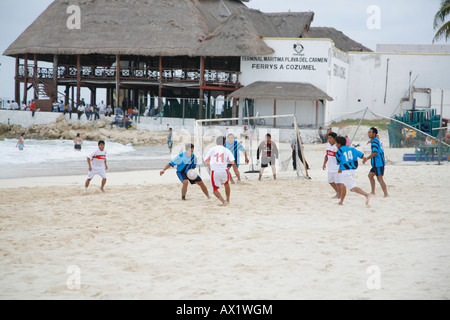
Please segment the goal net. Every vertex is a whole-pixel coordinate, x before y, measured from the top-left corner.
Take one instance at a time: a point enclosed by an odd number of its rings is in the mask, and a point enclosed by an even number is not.
[[[450,153],[450,138],[447,128],[448,125],[447,120],[441,118],[435,109],[429,108],[400,110],[399,113],[390,117],[378,114],[368,108],[354,112],[340,115],[334,114],[334,121],[324,126],[330,130],[335,131],[339,135],[347,137],[350,145],[356,147],[365,153],[370,154],[370,144],[368,133],[371,127],[375,127],[378,131],[379,138],[385,148],[396,149],[402,149],[397,151],[390,151],[386,156],[386,160],[391,163],[408,162],[423,162],[444,161],[448,160]]]
[[[253,179],[258,179],[262,167],[271,159],[271,164],[264,168],[262,179],[273,178],[274,172],[278,179],[308,178],[308,166],[303,143],[295,115],[278,115],[276,116],[260,116],[244,118],[237,118],[201,120],[196,120],[195,131],[195,151],[201,163],[198,170],[208,172],[207,166],[201,160],[212,147],[216,146],[216,137],[221,136],[226,137],[227,145],[234,155],[238,155],[239,172],[242,180]],[[234,171],[230,169],[230,174],[235,177]]]

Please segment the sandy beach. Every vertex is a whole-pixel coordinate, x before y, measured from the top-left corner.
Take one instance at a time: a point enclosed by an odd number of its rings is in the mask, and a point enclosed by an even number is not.
[[[338,206],[326,181],[327,175],[322,166],[325,145],[305,145],[305,152],[311,167],[311,180],[301,179],[272,181],[268,176],[264,180],[246,179],[232,187],[230,207],[220,207],[217,199],[206,199],[197,186],[189,186],[187,201],[180,201],[180,185],[173,169],[160,178],[158,171],[113,172],[109,174],[105,194],[99,191],[100,177],[94,179],[86,195],[83,186],[86,176],[70,176],[0,180],[0,272],[0,299],[296,299],[450,299],[450,214],[449,199],[450,165],[405,163],[400,160],[404,150],[386,149],[388,164],[385,177],[391,198],[383,198],[379,184],[370,208],[365,208],[364,197],[348,193],[344,206]],[[358,185],[369,192],[368,165],[360,165],[356,179]]]

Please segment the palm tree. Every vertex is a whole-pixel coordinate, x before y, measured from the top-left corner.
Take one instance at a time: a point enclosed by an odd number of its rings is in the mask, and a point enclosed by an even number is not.
[[[441,7],[439,11],[437,13],[434,20],[434,30],[438,29],[438,30],[433,40],[433,43],[441,39],[447,40],[450,39],[450,21],[446,22],[446,18],[450,16],[450,0],[442,0]]]

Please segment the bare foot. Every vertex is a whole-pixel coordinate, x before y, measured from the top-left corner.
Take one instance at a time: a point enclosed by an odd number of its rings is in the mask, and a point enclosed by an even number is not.
[[[370,207],[369,203],[371,198],[373,195],[372,194],[368,194],[366,197],[366,205],[369,209]]]
[[[333,197],[331,198],[333,199],[338,199],[341,197],[337,194]]]
[[[343,202],[341,201],[337,204],[341,206],[343,205]]]

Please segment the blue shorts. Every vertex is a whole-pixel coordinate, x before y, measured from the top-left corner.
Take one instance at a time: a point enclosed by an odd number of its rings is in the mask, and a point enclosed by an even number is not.
[[[168,148],[171,149],[172,149],[173,145],[173,141],[168,141]]]
[[[385,167],[384,166],[382,167],[371,167],[373,168],[369,171],[375,174],[377,176],[384,176]]]
[[[23,144],[19,144],[18,147],[19,150],[21,150],[25,147],[24,146]]]
[[[177,175],[181,182],[183,182],[185,180],[189,180],[189,181],[192,185],[197,183],[198,182],[202,182],[202,180],[199,175],[195,180],[191,180],[187,177],[186,173],[181,172],[177,171]]]

